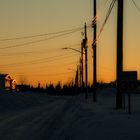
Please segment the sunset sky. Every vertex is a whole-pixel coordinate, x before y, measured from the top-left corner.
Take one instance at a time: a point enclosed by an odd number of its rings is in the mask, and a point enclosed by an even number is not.
[[[83,30],[79,30],[84,26],[85,21],[88,26],[92,24],[93,10],[93,0],[0,0],[0,69],[0,73],[7,73],[18,82],[24,82],[35,85],[39,82],[43,85],[50,82],[55,83],[60,80],[63,83],[67,82],[73,79],[75,75],[76,68],[79,63],[80,54],[71,50],[61,50],[65,47],[71,47],[80,50]],[[117,17],[117,1],[108,21],[97,43],[97,77],[98,81],[109,82],[116,79],[116,35],[117,23],[116,25]],[[139,78],[140,78],[140,33],[140,10],[136,8],[132,0],[124,0],[124,70],[137,70]],[[110,4],[112,0],[97,0],[98,32],[100,29],[104,20]],[[92,83],[92,51],[91,47],[92,41],[92,29],[90,26],[87,31],[88,31],[89,48],[88,49],[88,81]],[[140,9],[140,0],[135,0],[136,4]],[[67,31],[75,28],[75,32],[74,32]]]

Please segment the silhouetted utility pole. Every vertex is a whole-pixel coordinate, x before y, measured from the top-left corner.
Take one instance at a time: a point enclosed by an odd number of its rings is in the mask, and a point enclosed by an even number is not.
[[[116,101],[116,108],[118,109],[123,107],[122,98],[122,94],[120,90],[120,77],[123,70],[123,7],[124,1],[122,0],[118,0],[118,12],[117,27],[117,70],[116,74],[117,86]]]
[[[96,48],[97,48],[96,43],[97,33],[96,34],[97,30],[96,13],[96,0],[94,0],[93,4],[94,4],[93,8],[94,7],[93,13],[94,11],[93,16],[93,45],[92,43],[93,47],[92,45],[93,49],[93,101],[96,102],[96,97],[97,83],[97,69],[96,65],[97,67],[96,61],[97,63],[96,59],[97,55],[96,57]]]
[[[85,31],[85,34],[84,32],[85,36],[83,40],[83,47],[85,50],[85,97],[87,100],[88,96],[88,71],[87,60],[88,62],[87,55],[87,46],[88,48],[87,43],[87,31],[86,22],[84,27]]]
[[[83,92],[84,83],[83,72],[83,43],[81,43],[81,86]]]
[[[77,68],[75,78],[75,87],[78,88],[78,82],[79,78],[78,75],[78,65]]]

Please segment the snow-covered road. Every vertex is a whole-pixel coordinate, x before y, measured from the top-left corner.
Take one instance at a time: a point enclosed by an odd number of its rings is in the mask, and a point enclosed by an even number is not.
[[[64,131],[67,129],[68,125],[72,125],[70,124],[74,122],[69,122],[71,121],[70,119],[66,125],[65,118],[75,114],[71,114],[74,108],[74,112],[76,110],[71,99],[70,100],[71,97],[66,98],[62,97],[51,97],[54,98],[51,102],[46,102],[46,104],[40,105],[38,106],[16,111],[11,111],[7,113],[3,113],[0,118],[0,140],[41,140],[58,139],[59,137],[64,138],[66,137]],[[74,118],[74,117],[75,116],[71,117]]]
[[[0,140],[104,140],[102,139],[109,140],[140,140],[140,102],[139,104],[140,95],[133,96],[133,101],[136,97],[137,104],[133,104],[137,109],[133,110],[132,115],[129,115],[126,110],[120,110],[118,111],[114,109],[115,102],[115,98],[114,94],[101,94],[98,98],[98,103],[93,103],[91,97],[87,100],[84,99],[84,95],[68,97],[55,97],[43,96],[45,97],[38,96],[35,99],[37,104],[32,105],[27,102],[30,101],[30,102],[34,101],[34,97],[28,97],[28,99],[25,99],[27,97],[10,97],[7,101],[12,102],[10,101],[16,98],[20,101],[19,106],[21,107],[15,109],[9,106],[6,106],[6,111],[2,110],[0,113]],[[0,96],[0,101],[2,102],[1,98],[4,98]],[[15,99],[12,103],[16,101]],[[28,100],[31,98],[32,100]],[[42,99],[44,100],[42,103]]]

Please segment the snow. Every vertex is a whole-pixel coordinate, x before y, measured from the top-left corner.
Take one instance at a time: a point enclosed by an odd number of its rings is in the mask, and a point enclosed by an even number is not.
[[[126,97],[126,109],[116,110],[115,107],[115,94],[116,90],[109,88],[97,92],[97,101],[95,104],[92,100],[92,93],[89,94],[89,97],[86,101],[84,94],[76,96],[51,96],[43,94],[26,94],[4,95],[0,95],[0,140],[140,140],[140,94],[132,94],[132,112],[131,116],[128,112],[127,94]]]

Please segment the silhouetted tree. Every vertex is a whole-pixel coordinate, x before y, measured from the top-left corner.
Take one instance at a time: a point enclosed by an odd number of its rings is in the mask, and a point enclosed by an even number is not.
[[[58,94],[62,94],[61,84],[60,80],[55,87],[55,93]]]

